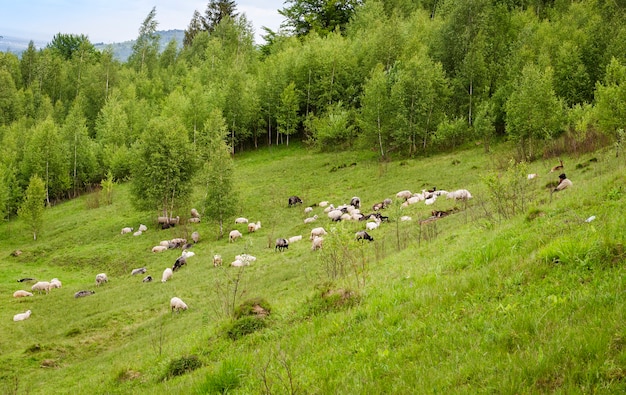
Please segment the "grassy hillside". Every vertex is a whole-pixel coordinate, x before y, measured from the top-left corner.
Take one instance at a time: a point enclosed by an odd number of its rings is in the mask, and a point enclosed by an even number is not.
[[[487,180],[516,180],[507,168],[509,154],[505,145],[486,155],[480,147],[426,158],[380,163],[369,153],[313,154],[294,145],[242,154],[235,159],[240,215],[262,223],[262,228],[249,235],[244,225],[228,224],[226,230],[239,229],[245,236],[234,244],[217,237],[217,226],[208,222],[158,231],[152,213],[133,211],[128,185],[117,185],[112,205],[95,207],[93,194],[47,209],[44,230],[35,242],[20,220],[0,225],[0,393],[65,393],[150,394],[230,393],[312,394],[443,393],[616,393],[626,392],[625,241],[626,236],[624,160],[607,151],[563,159],[573,188],[551,195],[547,187],[558,175],[548,173],[555,161],[537,161],[518,171],[540,174],[537,179],[509,183],[528,198],[499,216]],[[331,223],[317,206],[318,222],[305,226],[303,207],[287,208],[288,195],[299,195],[307,206],[326,199],[337,206],[359,195],[367,213],[372,205],[405,189],[417,192],[435,186],[447,190],[466,188],[475,196],[467,205],[440,198],[431,207],[420,203],[402,209],[398,201],[384,212],[391,220],[372,232],[374,243],[354,242],[353,233],[364,228],[364,223]],[[168,283],[160,283],[162,269],[171,266],[182,251],[149,252],[161,240],[188,236],[198,230],[202,240],[191,249],[197,254]],[[32,285],[15,282],[24,276],[47,280],[58,276],[64,286],[46,294],[14,300],[12,292]],[[253,298],[263,298],[268,317],[245,316],[236,320],[229,315],[236,305]],[[329,231],[322,251],[312,251],[308,233],[316,225]],[[302,234],[304,238],[281,253],[273,250],[274,239]],[[259,258],[244,269],[227,266],[243,251]],[[188,311],[171,314],[168,300],[177,295],[189,305]],[[120,235],[121,227],[146,224],[150,230],[140,236]],[[156,281],[144,283],[130,271],[144,265]],[[453,214],[434,221],[419,223],[434,211],[455,209]],[[110,283],[95,288],[95,274],[106,271]],[[12,316],[31,308],[30,319],[13,323]],[[221,253],[226,266],[214,269],[211,256]],[[75,291],[96,290],[93,296],[74,299]],[[400,215],[410,215],[413,221],[399,222]],[[16,248],[23,252],[19,257],[10,256]]]

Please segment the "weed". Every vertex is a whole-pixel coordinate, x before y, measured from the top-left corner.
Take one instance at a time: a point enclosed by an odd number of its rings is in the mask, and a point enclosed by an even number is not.
[[[245,375],[245,367],[242,367],[240,362],[229,360],[227,360],[222,362],[218,371],[208,375],[203,383],[195,388],[195,392],[198,394],[225,394],[237,388],[240,384],[242,379]]]
[[[339,288],[334,289],[332,283],[324,283],[317,287],[317,292],[305,302],[305,307],[303,310],[303,314],[307,317],[330,312],[339,311],[356,305],[360,299],[357,293],[351,290]]]
[[[253,333],[266,327],[267,325],[266,321],[262,318],[254,316],[245,316],[227,324],[225,328],[225,332],[228,337],[233,340],[237,340],[249,334]]]
[[[262,317],[269,315],[271,311],[271,307],[265,299],[261,298],[252,298],[254,299],[249,299],[243,302],[235,309],[234,314],[234,318],[237,319],[241,318],[245,316]]]
[[[202,367],[202,363],[199,358],[195,355],[191,355],[187,356],[184,356],[174,360],[170,361],[165,374],[164,379],[182,375],[195,370]]]

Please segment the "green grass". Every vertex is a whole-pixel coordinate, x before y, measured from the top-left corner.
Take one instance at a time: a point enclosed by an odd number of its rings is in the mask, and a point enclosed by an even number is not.
[[[528,207],[507,220],[496,216],[483,177],[505,172],[510,148],[503,144],[487,155],[478,147],[426,158],[380,163],[370,152],[312,153],[296,145],[240,154],[236,159],[236,186],[240,199],[237,215],[263,222],[260,230],[249,235],[245,226],[228,223],[225,230],[239,229],[245,236],[234,244],[218,237],[218,226],[208,222],[158,231],[153,214],[133,210],[128,185],[117,185],[112,205],[93,208],[93,196],[84,196],[46,210],[43,229],[36,242],[19,220],[0,225],[0,353],[0,393],[117,394],[263,393],[352,394],[399,393],[620,393],[626,391],[625,258],[626,233],[624,164],[609,151],[563,158],[574,188],[551,196],[545,186],[557,176],[548,173],[552,160],[529,163],[528,172],[541,175],[530,182]],[[303,207],[287,208],[287,197],[296,194],[308,205],[327,200],[338,206],[359,195],[368,213],[372,205],[406,188],[416,192],[434,186],[448,190],[468,188],[475,197],[466,205],[440,198],[432,207],[421,203],[401,209],[397,203],[385,211],[392,221],[371,232],[377,241],[361,244],[351,239],[364,223],[330,223],[318,206],[319,221],[305,226]],[[161,240],[188,236],[196,230],[202,235],[194,257],[165,284],[159,282],[163,268],[170,267],[181,251],[149,252]],[[21,277],[60,278],[64,287],[49,294],[14,300],[11,294],[28,286],[15,281]],[[272,309],[266,318],[247,316],[236,320],[226,314],[249,300],[261,300]],[[308,232],[316,225],[332,230],[322,251],[311,251]],[[259,259],[245,270],[228,267],[236,254],[247,252]],[[273,240],[300,234],[304,238],[282,253],[274,251]],[[433,211],[456,208],[460,211],[434,222],[418,224]],[[145,223],[150,229],[141,236],[120,235],[121,228]],[[189,305],[188,311],[171,314],[168,301],[177,295]],[[129,272],[144,265],[156,281],[146,284]],[[106,271],[110,283],[95,288],[95,274]],[[31,309],[31,319],[13,323],[12,315]],[[214,269],[211,257],[219,252],[226,266]],[[74,300],[73,293],[86,288],[96,294]],[[397,222],[400,215],[411,215],[413,222]],[[10,255],[16,248],[24,252],[16,258]]]

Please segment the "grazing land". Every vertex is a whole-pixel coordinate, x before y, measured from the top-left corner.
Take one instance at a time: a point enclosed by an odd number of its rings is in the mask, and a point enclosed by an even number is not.
[[[511,147],[497,144],[488,155],[481,146],[415,159],[381,162],[370,152],[314,153],[294,145],[240,154],[235,160],[235,186],[239,199],[237,214],[225,225],[225,238],[218,239],[219,226],[207,220],[159,231],[155,213],[133,210],[129,185],[115,185],[112,205],[99,204],[98,194],[85,195],[45,210],[43,229],[36,240],[20,220],[0,224],[0,393],[9,394],[185,394],[200,393],[266,394],[547,393],[626,393],[625,160],[610,149],[561,159],[573,187],[551,194],[559,174],[548,172],[557,160],[540,160],[524,165],[511,165]],[[395,202],[381,212],[390,219],[370,232],[375,241],[355,242],[354,232],[365,229],[365,222],[331,222],[318,205],[307,215],[304,208],[325,200],[340,206],[357,195],[364,213],[387,197]],[[407,189],[417,193],[435,187],[442,190],[468,189],[474,197],[465,203],[439,197],[432,206],[421,202],[402,208],[395,193]],[[181,237],[190,240],[192,231],[200,232],[200,241],[189,250],[196,253],[164,284],[160,274],[181,255],[180,247],[155,254],[150,250],[161,241]],[[59,277],[63,287],[30,297],[12,298],[17,289],[29,290],[33,283],[16,281],[27,276],[46,281]],[[311,251],[310,230],[321,225],[328,231],[321,250]],[[229,266],[237,254],[252,254],[257,260],[241,268]],[[303,235],[282,252],[274,250],[275,239]],[[253,233],[233,219],[240,216],[263,225]],[[142,223],[149,229],[140,236],[119,233],[123,227],[138,227]],[[171,313],[170,298],[181,297],[189,309]],[[229,244],[227,233],[238,228],[244,237]],[[304,204],[288,208],[288,196],[299,195]],[[109,282],[96,287],[95,275],[106,272]],[[16,323],[11,317],[31,309],[31,317]],[[75,292],[93,289],[95,294],[75,299]],[[221,254],[224,266],[214,268],[213,255]],[[147,273],[131,277],[132,269],[146,267]],[[304,225],[305,217],[319,215],[318,221]],[[199,187],[194,198],[200,202],[205,192]],[[433,210],[450,214],[433,220]],[[153,282],[142,283],[144,275],[153,275]],[[527,180],[526,173],[538,173],[538,178]]]

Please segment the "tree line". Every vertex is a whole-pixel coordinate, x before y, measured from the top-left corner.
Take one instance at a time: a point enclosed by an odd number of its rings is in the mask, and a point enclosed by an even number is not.
[[[600,133],[621,145],[626,119],[626,26],[622,23],[626,9],[620,2],[601,0],[564,1],[526,0],[370,0],[287,0],[280,12],[286,20],[277,32],[265,28],[265,44],[255,45],[252,26],[233,1],[212,0],[203,14],[196,10],[186,30],[182,49],[174,40],[159,52],[158,15],[154,7],[140,26],[132,54],[124,64],[115,60],[110,50],[97,51],[84,35],[57,34],[46,48],[37,49],[33,44],[19,56],[0,52],[0,215],[7,219],[17,212],[34,175],[42,179],[48,204],[86,192],[106,179],[133,180],[138,207],[170,213],[190,198],[184,184],[201,176],[205,185],[231,181],[214,177],[214,171],[232,172],[228,154],[265,145],[286,144],[295,138],[318,150],[371,149],[383,159],[427,155],[437,150],[453,149],[469,141],[481,140],[487,146],[494,137],[516,141],[521,158],[531,160],[543,154],[547,143],[564,134],[579,142]]]

